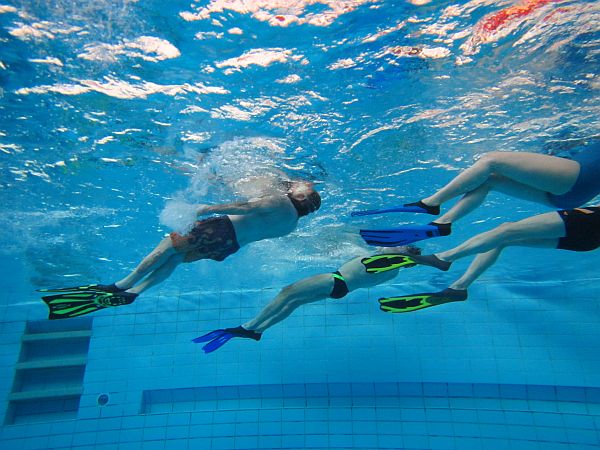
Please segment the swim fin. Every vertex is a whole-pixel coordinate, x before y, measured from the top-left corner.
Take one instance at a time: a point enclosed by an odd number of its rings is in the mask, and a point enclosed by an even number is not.
[[[409,268],[418,265],[424,265],[433,267],[446,272],[450,267],[452,263],[441,259],[434,255],[427,255],[411,254],[397,253],[395,254],[384,254],[368,257],[361,260],[368,273],[378,273],[401,268]]]
[[[210,353],[215,351],[221,347],[231,339],[235,337],[248,338],[258,341],[262,338],[262,333],[259,333],[253,330],[248,330],[240,326],[234,328],[218,329],[196,338],[191,341],[195,343],[209,342],[201,348],[206,353]]]
[[[361,229],[360,234],[367,244],[384,247],[391,247],[405,245],[422,240],[440,236],[445,236],[450,234],[451,224],[441,224],[431,223],[426,225],[409,225],[396,228],[384,229],[377,230]]]
[[[384,298],[379,298],[380,308],[382,311],[394,313],[403,313],[415,311],[426,308],[439,305],[450,302],[463,301],[467,299],[467,290],[457,290],[448,288],[436,293],[425,293],[403,296]]]
[[[111,292],[115,293],[124,291],[124,289],[118,288],[115,284],[107,285],[95,284],[86,285],[73,287],[38,289],[37,288],[37,292],[89,292]]]
[[[49,306],[49,320],[71,318],[87,314],[109,307],[113,307],[130,304],[134,301],[138,294],[124,292],[114,293],[102,291],[73,291],[50,296],[46,296],[42,297],[43,301]]]
[[[361,262],[365,267],[367,273],[378,273],[396,269],[414,267],[417,263],[409,255],[397,254],[382,254],[368,257],[362,259]]]
[[[439,206],[430,206],[425,204],[421,201],[417,201],[419,202],[405,204],[401,206],[397,207],[362,211],[354,211],[350,213],[352,217],[380,214],[396,212],[427,213],[425,214],[438,215],[440,211]]]

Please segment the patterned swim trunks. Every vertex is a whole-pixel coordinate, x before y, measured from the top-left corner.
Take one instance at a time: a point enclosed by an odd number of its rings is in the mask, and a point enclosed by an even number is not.
[[[209,259],[220,261],[240,249],[231,220],[226,216],[220,216],[196,222],[190,232],[183,236],[176,232],[169,233],[174,248],[181,253],[185,253],[184,262],[190,262],[203,259]]]

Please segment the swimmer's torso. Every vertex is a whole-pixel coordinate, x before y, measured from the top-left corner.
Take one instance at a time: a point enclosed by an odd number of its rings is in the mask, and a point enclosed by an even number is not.
[[[251,201],[254,207],[251,213],[243,215],[228,215],[234,227],[239,245],[242,246],[254,241],[271,238],[280,237],[288,234],[296,228],[298,220],[298,215],[293,205],[287,196],[282,195],[275,197],[268,197]]]

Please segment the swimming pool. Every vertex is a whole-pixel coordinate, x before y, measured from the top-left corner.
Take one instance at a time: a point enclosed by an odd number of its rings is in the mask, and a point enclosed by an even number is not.
[[[598,136],[598,28],[600,8],[594,1],[439,1],[256,1],[250,2],[64,1],[24,1],[0,3],[0,132],[1,258],[0,301],[2,425],[0,439],[6,449],[402,448],[415,449],[592,449],[599,445],[600,386],[598,276],[599,254],[508,248],[497,265],[471,287],[469,301],[396,316],[379,311],[378,297],[443,289],[468,264],[462,261],[445,274],[425,267],[401,273],[392,283],[304,307],[266,333],[260,342],[236,339],[209,356],[190,340],[215,328],[236,326],[251,318],[286,285],[306,276],[332,271],[349,258],[372,251],[359,239],[358,228],[415,222],[411,214],[351,219],[350,211],[417,200],[443,185],[480,155],[493,150],[526,151],[567,156],[580,141]],[[319,213],[301,220],[297,231],[286,237],[251,244],[223,262],[202,261],[179,268],[171,278],[130,305],[64,321],[47,321],[47,310],[35,288],[113,281],[125,275],[170,229],[182,227],[189,204],[228,202],[257,195],[276,176],[314,180],[324,200]],[[543,207],[492,193],[483,207],[466,217],[450,236],[419,243],[427,253],[439,251],[501,223],[545,211]]]

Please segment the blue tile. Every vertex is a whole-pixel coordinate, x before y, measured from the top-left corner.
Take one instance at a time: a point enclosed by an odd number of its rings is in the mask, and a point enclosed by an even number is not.
[[[324,421],[316,421],[314,422],[306,422],[304,425],[305,432],[308,434],[328,434],[330,431],[330,424],[332,428],[331,432],[334,432],[334,422]]]
[[[479,424],[470,422],[454,422],[453,424],[454,436],[459,437],[475,437],[480,435]]]
[[[119,433],[115,433],[112,429],[108,431],[99,431],[96,435],[96,444],[106,444],[118,442],[119,437]]]
[[[588,415],[588,410],[589,403],[573,402],[558,402],[554,405],[557,407],[557,411],[561,413],[568,413],[573,414]]]
[[[421,383],[417,383],[409,382],[403,383],[401,382],[397,384],[398,391],[396,395],[403,396],[417,396],[421,397],[423,394],[423,387]]]
[[[146,440],[162,440],[165,438],[166,434],[166,427],[163,427],[158,426],[154,427],[147,427],[143,429],[143,439]]]
[[[282,448],[282,437],[279,435],[275,436],[261,435],[258,439],[258,448],[265,449],[278,449]],[[197,447],[199,449],[203,447]],[[209,448],[208,446],[204,448]],[[192,449],[192,447],[189,448]],[[322,447],[325,448],[327,447]]]
[[[331,397],[351,397],[352,393],[352,388],[350,383],[332,383],[329,387],[329,392]]]
[[[588,445],[598,444],[600,441],[600,435],[597,431],[581,429],[573,430],[566,429],[567,434],[569,438],[569,442],[576,444],[590,444]]]
[[[445,436],[430,436],[429,438],[430,448],[433,448],[442,450],[453,450],[456,448],[462,448],[460,447],[456,447],[455,439],[453,437]]]
[[[525,426],[528,425],[534,425],[533,412],[512,411],[504,410],[505,420],[507,424],[512,424]]]
[[[328,448],[329,444],[329,436],[325,434],[311,434],[307,432],[305,439],[304,448],[312,448],[323,449]]]
[[[363,407],[359,408],[352,408],[352,417],[355,422],[373,421],[377,419],[376,409],[371,407]]]
[[[489,424],[506,423],[505,415],[504,411],[484,410],[478,410],[477,413],[478,418],[481,423],[491,423]]]
[[[306,396],[311,397],[325,397],[329,395],[328,385],[324,383],[310,383],[305,386]]]
[[[362,449],[373,449],[378,447],[378,436],[373,434],[355,434],[352,436],[353,442],[353,448]],[[325,446],[320,448],[326,448]]]
[[[304,425],[303,423],[295,422],[282,422],[281,427],[282,433],[287,435],[302,434],[304,433]]]
[[[79,446],[92,445],[95,443],[96,439],[96,433],[89,432],[87,433],[77,433],[73,435],[73,446]]]
[[[142,450],[164,450],[165,448],[165,441],[163,440],[145,440],[142,445]],[[108,447],[106,450],[110,450]]]
[[[205,447],[208,448],[212,448],[212,450],[230,450],[235,448],[235,437],[214,437],[212,441],[211,447]]]
[[[453,397],[473,397],[473,385],[469,383],[449,383],[448,386],[448,396]]]
[[[404,441],[403,436],[397,435],[381,435],[373,438],[377,438],[377,445],[371,448],[388,449],[394,449],[407,448]]]
[[[304,397],[306,396],[305,385],[303,384],[290,384],[288,385],[284,385],[283,388],[283,395],[286,397]]]
[[[281,437],[281,444],[283,448],[288,448],[288,447],[300,449],[304,447],[304,435],[302,434],[295,435],[295,434],[291,435],[287,435],[283,434]]]
[[[166,450],[180,450],[187,449],[188,447],[188,439],[172,439],[164,442],[165,447],[163,448]]]
[[[577,387],[561,386],[556,387],[556,397],[558,401],[563,401],[586,402],[586,392],[585,388]]]
[[[186,438],[189,434],[189,427],[187,426],[168,426],[166,429],[166,439],[170,440]]]
[[[189,425],[190,421],[190,414],[184,413],[183,414],[179,413],[169,414],[167,422],[168,426],[174,426]]]
[[[413,449],[430,449],[431,447],[429,443],[429,439],[427,436],[417,435],[403,434],[402,437],[403,446],[398,448]]]
[[[141,450],[142,448],[142,442],[128,442],[126,443],[119,443],[117,449],[120,450]]]
[[[375,388],[373,383],[352,383],[351,387],[352,395],[356,397],[356,396],[367,397],[371,397],[375,395]]]
[[[556,399],[556,390],[554,386],[529,385],[531,386],[527,386],[528,399],[542,400],[555,401]]]
[[[257,448],[258,446],[258,436],[254,435],[256,436],[236,436],[235,441],[235,449],[250,449]]]
[[[527,393],[525,385],[506,384],[504,385],[500,385],[500,389],[501,397],[508,399],[527,399]]]
[[[235,432],[236,436],[242,436],[257,435],[258,433],[259,426],[258,422],[241,422],[235,424]]]
[[[551,427],[563,427],[564,425],[562,414],[533,412],[534,423],[538,426]]]
[[[498,384],[473,384],[473,392],[474,396],[485,398],[497,398],[500,394],[500,390]]]
[[[126,442],[141,441],[143,434],[143,428],[135,428],[137,429],[132,429],[120,430],[118,434],[119,438],[119,442]]]
[[[579,428],[588,429],[595,429],[596,427],[593,417],[588,416],[583,414],[564,414],[562,415],[565,427],[569,429],[575,429]]]
[[[352,441],[352,435],[348,434],[349,435],[339,434],[333,434],[329,436],[329,448],[351,448],[353,444]]]
[[[587,388],[585,391],[586,401],[592,403],[600,403],[600,388]]]
[[[47,444],[48,448],[70,448],[73,438],[72,433],[67,434],[61,435],[49,436]]]
[[[210,449],[211,447],[212,442],[212,438],[210,437],[197,437],[195,438],[191,438],[188,440],[188,444],[187,448],[191,450]]]
[[[480,443],[481,441],[481,448],[484,450],[515,450],[519,447],[513,447],[510,442],[503,437],[499,438],[500,439],[486,437],[488,438],[481,438]]]
[[[466,409],[452,408],[452,416],[455,422],[477,422],[477,414],[476,410],[470,409]]]
[[[216,424],[223,423],[232,424],[236,422],[236,411],[232,410],[222,410],[218,411],[215,411],[213,418],[213,422]]]

